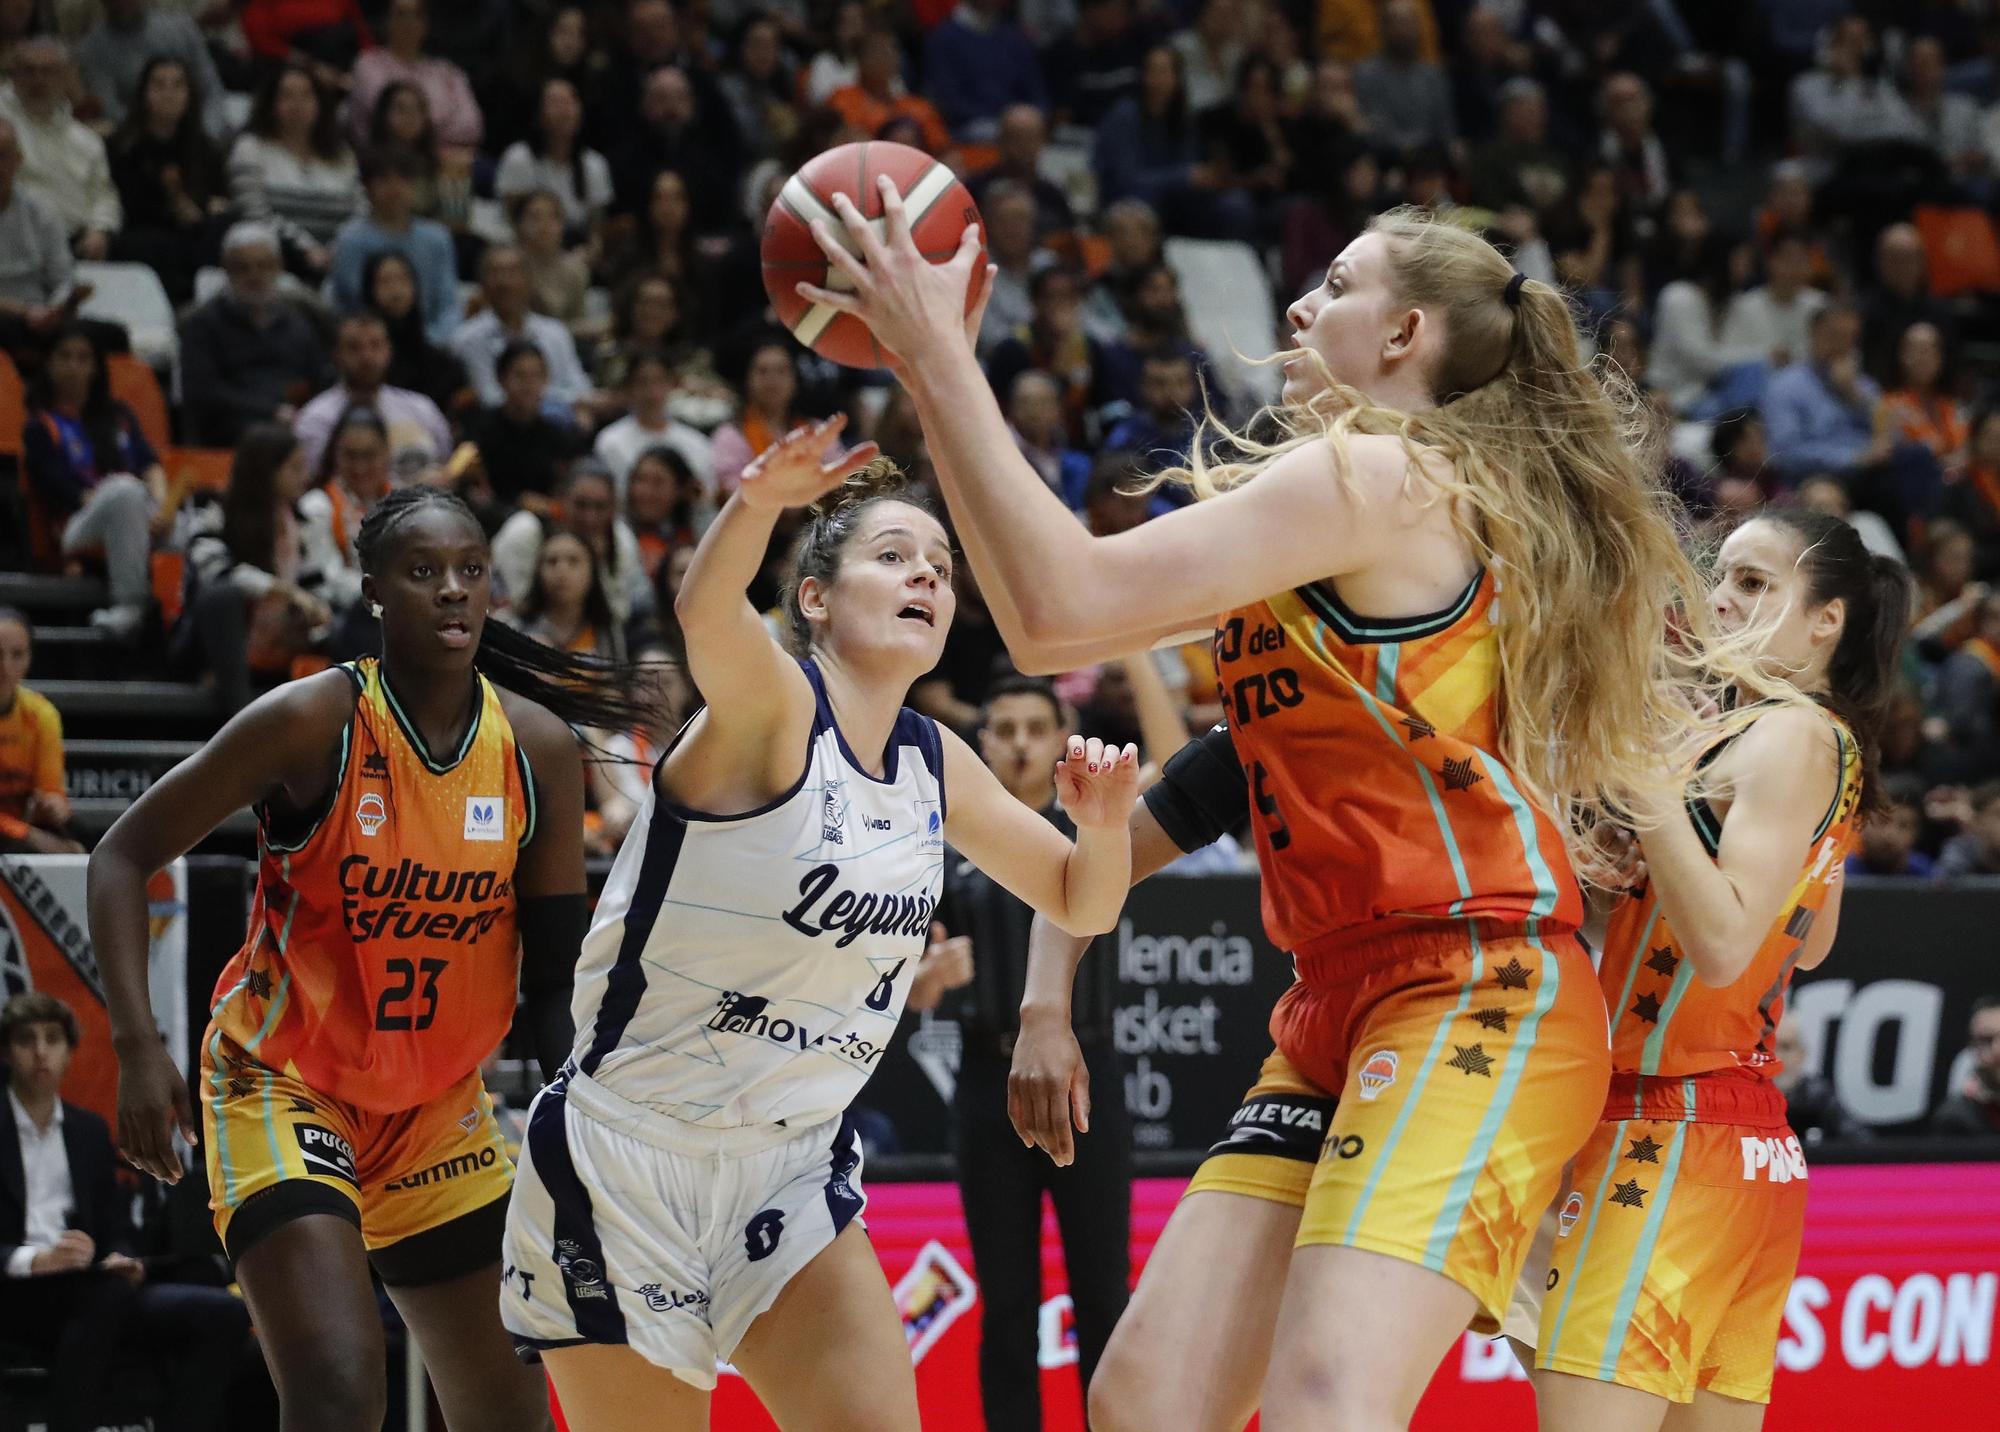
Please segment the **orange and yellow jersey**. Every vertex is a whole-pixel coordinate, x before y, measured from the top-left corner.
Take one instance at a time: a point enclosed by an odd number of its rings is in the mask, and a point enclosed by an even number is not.
[[[1607,1117],[1706,1118],[1721,1122],[1783,1122],[1783,1101],[1769,1085],[1782,1066],[1772,1047],[1792,972],[1858,838],[1863,762],[1859,745],[1846,723],[1828,714],[1839,749],[1839,781],[1788,897],[1747,968],[1731,985],[1719,989],[1700,982],[1662,913],[1657,893],[1648,884],[1616,906],[1608,924],[1599,973],[1612,1021],[1613,1084]],[[1689,801],[1689,816],[1711,857],[1719,852],[1723,829],[1705,799]]]
[[[1355,616],[1325,582],[1299,588],[1223,615],[1213,641],[1221,698],[1251,789],[1266,928],[1275,944],[1293,950],[1302,979],[1313,979],[1317,958],[1395,928],[1463,922],[1469,928],[1552,934],[1578,927],[1582,899],[1557,827],[1526,795],[1498,754],[1500,703],[1494,581],[1482,572],[1448,609],[1425,617],[1378,621]]]
[[[0,716],[0,832],[18,839],[27,833],[26,811],[29,799],[38,793],[64,794],[65,788],[64,747],[60,717],[50,700],[24,686],[16,688],[14,699]]]
[[[534,834],[536,801],[532,778],[494,687],[479,676],[476,711],[457,750],[437,760],[402,710],[373,658],[342,667],[356,686],[354,711],[342,736],[338,775],[322,807],[301,821],[264,806],[259,813],[259,874],[246,944],[224,970],[216,988],[210,1036],[224,1035],[260,1064],[361,1109],[387,1113],[421,1106],[476,1068],[503,1040],[515,1010],[518,968],[514,874],[518,851]]]

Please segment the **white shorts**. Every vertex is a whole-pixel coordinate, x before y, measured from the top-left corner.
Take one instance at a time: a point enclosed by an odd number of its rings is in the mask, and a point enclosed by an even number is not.
[[[660,1115],[614,1127],[578,1108],[565,1079],[540,1092],[532,1106],[506,1225],[501,1315],[523,1359],[535,1361],[543,1349],[587,1343],[625,1345],[699,1389],[713,1388],[719,1362],[727,1362],[750,1327],[786,1286],[866,1206],[859,1179],[863,1153],[850,1121],[843,1115],[793,1135],[784,1130],[708,1130]]]

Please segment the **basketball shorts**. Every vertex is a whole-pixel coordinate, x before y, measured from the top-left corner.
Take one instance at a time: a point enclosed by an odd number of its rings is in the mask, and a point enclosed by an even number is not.
[[[1280,1044],[1188,1190],[1221,1190],[1293,1204],[1303,1210],[1296,1244],[1363,1247],[1438,1271],[1472,1292],[1478,1303],[1472,1327],[1498,1333],[1543,1214],[1560,1190],[1564,1168],[1594,1129],[1610,1074],[1604,1003],[1586,950],[1572,937],[1470,939],[1461,931],[1392,936],[1371,952],[1395,957],[1343,980],[1291,986],[1271,1022]]]
[[[757,1317],[771,1306],[787,1284],[863,1210],[861,1147],[845,1115],[808,1128],[706,1129],[661,1115],[612,1120],[596,1105],[587,1113],[565,1079],[540,1093],[531,1110],[517,1187],[505,1229],[501,1316],[524,1360],[535,1361],[543,1350],[587,1343],[627,1346],[696,1388],[709,1389]]]
[[[357,1224],[377,1273],[390,1285],[418,1285],[459,1276],[494,1262],[513,1173],[489,1096],[476,1069],[435,1099],[410,1110],[385,1114],[335,1100],[259,1062],[212,1025],[201,1058],[202,1115],[212,1211],[218,1233],[231,1259],[240,1259],[257,1240],[289,1220],[312,1213],[329,1212]]]
[[[1769,1402],[1783,1311],[1800,1254],[1808,1184],[1804,1154],[1790,1129],[1647,1119],[1602,1122],[1579,1158],[1571,1191],[1562,1202],[1538,1346],[1537,1367],[1630,1387],[1676,1402],[1689,1402],[1697,1390],[1755,1403]]]

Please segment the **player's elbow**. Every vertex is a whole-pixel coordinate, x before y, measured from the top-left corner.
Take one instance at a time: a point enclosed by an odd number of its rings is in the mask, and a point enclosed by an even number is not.
[[[1738,938],[1708,936],[1692,940],[1682,938],[1680,943],[1683,955],[1691,961],[1696,979],[1713,988],[1726,988],[1734,984],[1748,968],[1756,952],[1756,943]]]

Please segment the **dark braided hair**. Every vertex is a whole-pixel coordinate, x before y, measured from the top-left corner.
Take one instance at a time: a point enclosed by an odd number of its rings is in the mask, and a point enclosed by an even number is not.
[[[569,724],[617,731],[642,726],[653,720],[651,684],[632,663],[562,651],[538,641],[490,616],[482,628],[475,659],[478,670],[496,685],[537,703]],[[483,532],[472,510],[455,494],[437,487],[415,485],[392,491],[365,516],[355,546],[363,573],[378,573],[396,534],[413,514],[442,507]]]
[[[1799,567],[1806,581],[1807,600],[1817,607],[1837,597],[1845,602],[1844,626],[1828,664],[1826,706],[1850,725],[1863,750],[1862,813],[1870,812],[1881,803],[1877,770],[1880,734],[1897,690],[1901,645],[1910,627],[1913,601],[1913,580],[1902,562],[1867,550],[1854,527],[1844,520],[1799,505],[1767,509],[1750,520],[1768,520],[1788,530],[1800,543]]]
[[[784,608],[791,634],[800,655],[811,648],[813,631],[799,603],[799,587],[806,578],[817,578],[823,589],[834,580],[845,548],[856,532],[861,514],[878,503],[892,501],[911,506],[943,522],[925,488],[909,479],[896,465],[885,459],[876,459],[810,507],[807,521],[800,533],[794,563],[784,590]]]

